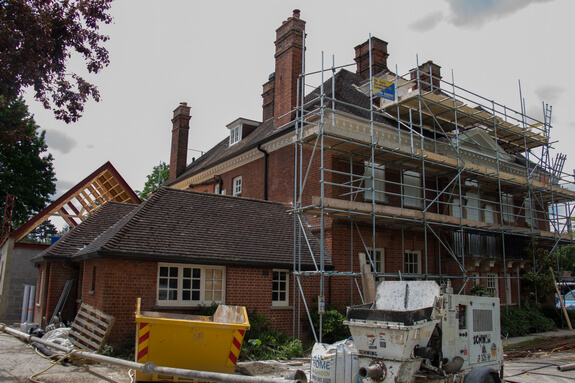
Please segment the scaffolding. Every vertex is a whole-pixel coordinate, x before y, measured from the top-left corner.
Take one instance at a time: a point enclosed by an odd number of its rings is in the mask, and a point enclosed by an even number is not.
[[[561,246],[574,244],[570,218],[575,207],[575,192],[567,188],[572,183],[573,175],[563,172],[565,155],[551,156],[551,107],[543,103],[543,121],[526,116],[523,99],[519,112],[460,87],[442,78],[431,61],[420,65],[402,75],[387,70],[377,74],[370,69],[369,78],[353,87],[357,97],[369,100],[369,104],[353,103],[339,96],[337,86],[346,66],[325,68],[322,53],[322,70],[302,74],[299,80],[296,112],[294,213],[295,217],[294,295],[301,297],[294,310],[294,330],[304,310],[310,320],[310,297],[305,296],[301,281],[308,276],[319,276],[320,332],[315,341],[321,341],[321,314],[324,302],[326,277],[335,276],[348,277],[351,302],[364,300],[360,286],[359,258],[356,249],[360,248],[375,278],[454,280],[459,292],[468,292],[475,277],[473,269],[492,270],[497,263],[498,271],[488,281],[497,292],[501,284],[506,292],[500,295],[503,304],[510,304],[513,287],[520,299],[520,276],[524,265],[529,264],[533,273],[539,272],[535,251],[528,255],[524,249],[532,240],[550,256],[557,253]],[[335,251],[334,230],[349,233],[349,270],[329,268],[330,252]],[[308,247],[305,226],[314,228],[322,246],[320,254],[314,254],[315,271],[304,271],[301,267],[301,249]],[[393,246],[401,249],[401,260],[395,260],[396,268],[384,271],[385,264],[394,261],[376,253],[382,246],[378,241],[382,234],[390,231],[398,236]],[[393,85],[396,94],[388,98],[375,95],[374,80]],[[421,253],[411,252],[405,236],[416,234],[423,245]],[[371,63],[371,36],[369,50]]]

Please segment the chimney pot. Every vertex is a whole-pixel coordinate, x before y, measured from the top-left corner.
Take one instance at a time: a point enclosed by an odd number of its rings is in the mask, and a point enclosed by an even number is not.
[[[294,9],[293,12],[293,17],[298,18],[300,18],[300,12],[302,12],[298,9]]]

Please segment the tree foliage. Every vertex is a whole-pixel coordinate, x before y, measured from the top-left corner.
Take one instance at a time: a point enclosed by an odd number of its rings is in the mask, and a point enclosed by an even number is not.
[[[154,167],[151,174],[147,175],[147,180],[142,191],[136,191],[142,201],[148,200],[150,193],[154,192],[157,188],[168,180],[169,176],[169,165],[162,161],[159,165]]]
[[[113,0],[0,0],[0,94],[10,101],[21,95],[24,88],[32,87],[35,97],[47,109],[53,109],[56,118],[69,123],[79,119],[84,109],[84,104],[91,98],[98,101],[100,96],[97,87],[76,73],[70,72],[68,65],[74,53],[82,57],[88,73],[97,73],[109,64],[109,53],[102,45],[109,38],[99,32],[100,24],[110,24],[112,19],[108,12]],[[2,125],[0,129],[0,133],[4,134],[4,130],[13,128],[9,125]]]
[[[533,256],[535,263],[534,268],[530,271],[523,273],[521,277],[522,278],[522,282],[521,286],[524,291],[528,292],[530,297],[535,302],[545,302],[550,296],[552,297],[555,291],[553,279],[558,279],[553,273],[557,272],[552,270],[554,266],[553,258],[549,254],[549,249],[540,246],[536,238],[531,238],[528,246],[525,250],[526,254]]]
[[[47,146],[45,142],[45,131],[38,132],[39,128],[28,112],[27,107],[21,98],[8,102],[4,97],[0,96],[0,124],[7,124],[13,120],[18,122],[23,130],[23,135],[9,145],[0,142],[0,208],[3,213],[7,194],[15,195],[13,214],[13,225],[17,226],[25,222],[34,214],[43,209],[56,189],[55,184],[56,180],[52,164],[53,158],[47,151]]]
[[[45,220],[33,230],[25,237],[20,241],[22,242],[35,243],[50,244],[53,237],[58,235],[58,230],[49,220]]]

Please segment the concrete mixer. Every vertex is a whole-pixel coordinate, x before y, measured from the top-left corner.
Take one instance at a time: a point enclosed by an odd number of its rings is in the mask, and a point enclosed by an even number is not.
[[[350,329],[359,357],[359,374],[363,382],[387,382],[402,383],[425,382],[497,383],[503,381],[503,350],[500,335],[500,307],[498,298],[472,296],[453,294],[449,284],[443,289],[434,281],[384,281],[378,286],[375,301],[364,305],[348,307],[346,324]]]

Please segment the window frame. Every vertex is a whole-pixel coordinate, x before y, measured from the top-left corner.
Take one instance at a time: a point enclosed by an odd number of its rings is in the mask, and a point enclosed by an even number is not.
[[[474,221],[481,221],[481,216],[482,211],[480,202],[479,195],[476,191],[468,191],[465,196],[466,203],[465,206],[465,211],[466,219]]]
[[[272,286],[271,290],[272,294],[271,301],[273,307],[284,307],[289,306],[289,287],[290,273],[288,269],[272,269]],[[278,275],[285,274],[285,280],[283,281],[279,278],[276,282],[276,272]],[[281,294],[284,293],[286,298],[281,299]],[[274,298],[274,294],[278,293],[280,295],[276,298]],[[285,287],[281,288],[281,283],[285,283]],[[275,287],[275,283],[279,283],[277,289]]]
[[[491,224],[495,224],[496,222],[496,214],[495,216],[496,211],[492,203],[487,203],[486,205],[485,203],[484,214],[484,222]]]
[[[499,297],[499,291],[498,274],[496,273],[487,273],[485,277],[486,284],[485,286],[488,292],[494,297]]]
[[[241,197],[243,185],[242,178],[241,174],[240,176],[234,177],[232,180],[232,184],[233,196]]]
[[[423,200],[422,177],[420,172],[409,170],[404,170],[402,173],[402,201],[403,207],[421,209],[423,208]],[[406,181],[409,180],[415,181],[416,182],[409,183]]]
[[[385,165],[364,161],[364,190],[363,197],[365,201],[387,204],[388,202],[388,198],[385,189]]]
[[[501,193],[501,217],[502,223],[507,224],[514,224],[515,222],[514,207],[515,209],[514,202],[514,196],[509,193]]]
[[[241,141],[242,131],[242,124],[240,124],[230,129],[229,146],[232,146],[236,144]]]
[[[373,263],[375,264],[375,270],[368,256],[365,252],[360,252],[360,260],[361,256],[365,257],[366,264],[370,265],[370,269],[372,273],[381,274],[385,273],[385,248],[367,248],[367,250],[370,255],[373,253],[374,255]],[[385,280],[385,278],[376,276],[375,279],[378,284]]]
[[[226,267],[224,266],[171,263],[158,262],[158,267],[156,283],[156,305],[162,307],[196,307],[202,305],[210,305],[214,302],[220,304],[225,304],[226,282]],[[214,279],[209,279],[207,275],[208,271],[219,270],[221,278],[221,288],[217,290],[212,287],[211,292],[218,291],[221,293],[221,299],[207,299],[208,282],[211,281],[213,286]],[[177,268],[178,272],[176,278],[177,283],[175,288],[169,286],[169,280],[175,278],[168,275],[167,288],[161,288],[160,279],[166,277],[161,275],[161,267],[167,267],[170,274],[170,268]],[[176,291],[177,299],[160,299],[160,290],[172,291]],[[184,288],[184,268],[192,269],[190,276],[190,288]],[[193,269],[200,269],[199,284],[199,290],[193,287],[193,280],[199,278],[194,278],[193,273]],[[190,291],[190,299],[185,301],[182,297],[182,293],[185,289]],[[192,291],[199,291],[199,300],[192,299]]]
[[[422,267],[421,260],[421,250],[406,250],[404,251],[404,255],[403,264],[404,274],[421,274]],[[407,259],[412,255],[416,255],[416,262],[414,263],[409,260],[411,259]],[[415,264],[417,268],[416,272],[409,271],[409,269]]]

